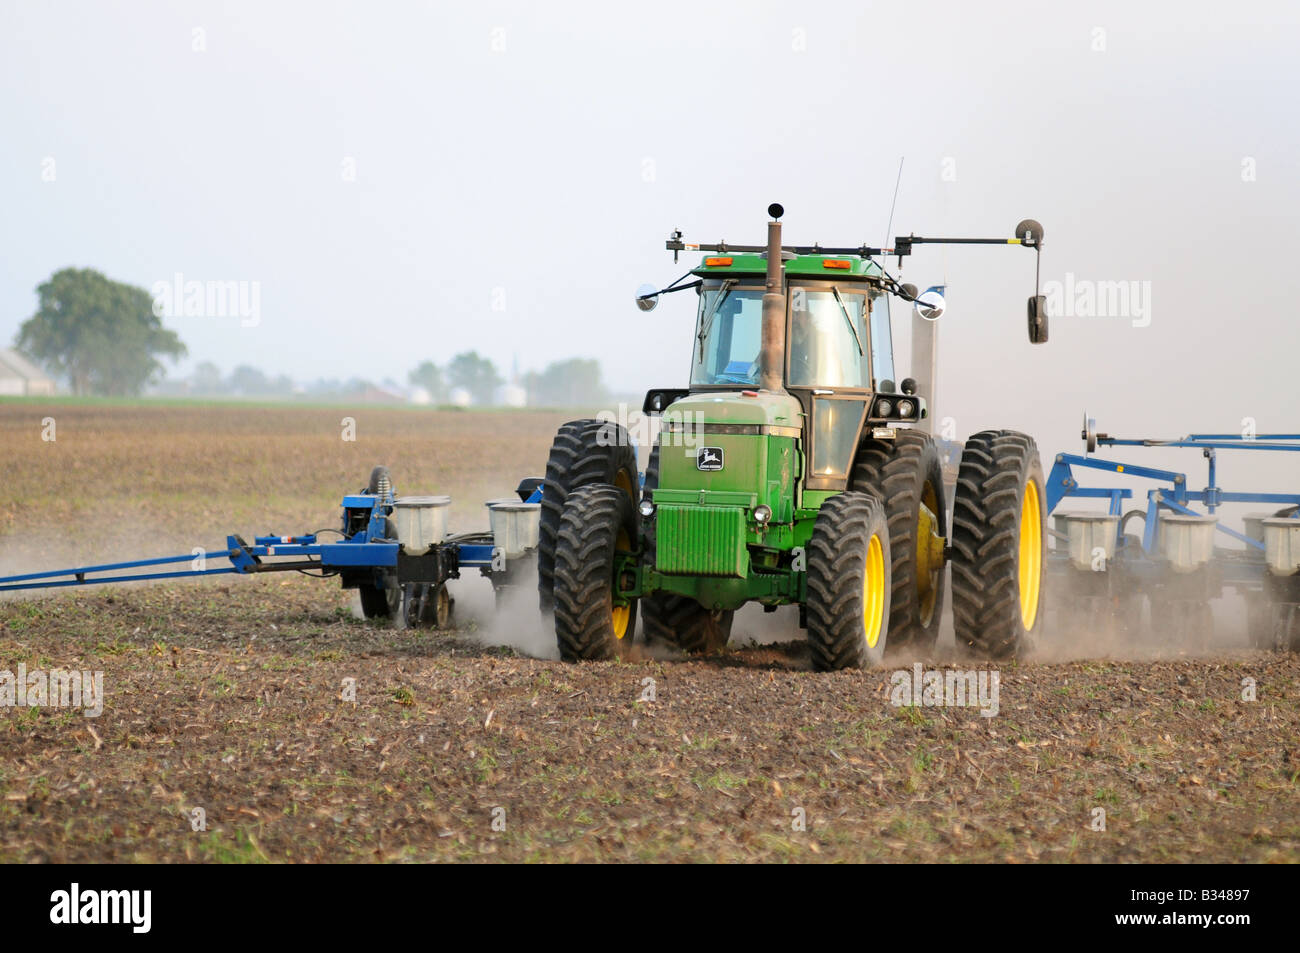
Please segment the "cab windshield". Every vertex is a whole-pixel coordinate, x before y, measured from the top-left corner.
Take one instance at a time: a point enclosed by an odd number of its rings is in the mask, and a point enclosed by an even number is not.
[[[700,292],[691,380],[693,386],[725,385],[756,386],[758,382],[758,366],[761,341],[761,325],[763,288],[753,286],[739,286],[729,279],[716,288],[705,289]]]
[[[788,385],[795,387],[872,389],[873,368],[878,379],[893,379],[888,303],[884,295],[876,295],[869,309],[864,288],[822,285],[815,287],[792,287],[788,289],[789,319],[787,342],[789,357]],[[758,387],[763,287],[730,279],[700,290],[691,374],[691,386]]]
[[[869,357],[870,338],[865,320],[866,298],[861,292],[850,292],[837,288],[808,288],[796,287],[790,290],[789,386],[811,387],[869,388],[871,384]]]

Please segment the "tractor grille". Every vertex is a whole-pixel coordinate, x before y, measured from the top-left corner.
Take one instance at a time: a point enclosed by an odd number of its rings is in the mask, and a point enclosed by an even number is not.
[[[737,507],[660,505],[656,514],[656,569],[664,574],[746,578],[748,566],[744,510]]]

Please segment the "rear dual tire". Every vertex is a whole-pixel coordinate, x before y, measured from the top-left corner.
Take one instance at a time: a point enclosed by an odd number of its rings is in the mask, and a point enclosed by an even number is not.
[[[1046,560],[1046,511],[1043,473],[1035,441],[1029,436],[1011,431],[986,431],[973,435],[965,444],[957,483],[952,528],[952,594],[955,637],[959,651],[971,656],[1000,659],[1022,656],[1033,648],[1042,625],[1042,589]]]
[[[864,439],[858,449],[849,486],[854,490],[874,493],[882,500],[890,535],[891,557],[891,591],[889,638],[891,651],[907,649],[922,653],[930,652],[937,641],[943,609],[945,582],[943,547],[947,532],[947,514],[941,456],[932,436],[921,431],[902,429],[893,440]]]

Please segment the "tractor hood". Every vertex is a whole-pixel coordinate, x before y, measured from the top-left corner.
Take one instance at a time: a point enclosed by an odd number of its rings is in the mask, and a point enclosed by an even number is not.
[[[757,396],[746,396],[746,391],[693,393],[672,403],[664,414],[665,425],[675,431],[683,430],[689,433],[693,427],[715,425],[739,428],[753,428],[752,433],[770,432],[767,428],[791,429],[796,432],[786,435],[797,436],[803,425],[803,411],[799,401],[788,394],[748,391]],[[732,432],[746,432],[739,429]]]
[[[767,505],[773,523],[789,523],[793,518],[796,479],[799,467],[803,417],[800,401],[786,393],[702,392],[675,401],[663,415],[664,428],[659,437],[659,482],[652,498],[667,516],[675,519],[673,507],[733,508],[738,519],[751,520],[755,506]]]

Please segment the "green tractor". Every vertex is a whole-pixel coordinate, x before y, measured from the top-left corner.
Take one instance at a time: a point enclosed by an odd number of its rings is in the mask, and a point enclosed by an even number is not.
[[[1046,542],[1044,480],[1035,441],[1013,431],[983,431],[965,442],[950,511],[939,448],[928,430],[942,295],[897,282],[878,261],[924,243],[1023,245],[1041,251],[1042,227],[1030,219],[1018,225],[1014,239],[896,239],[893,248],[783,247],[779,205],[772,205],[766,246],[688,244],[674,231],[667,249],[708,253],[696,268],[663,290],[641,289],[636,303],[648,312],[662,294],[693,289],[699,300],[689,388],[650,391],[642,410],[661,419],[659,435],[642,480],[627,429],[609,420],[580,420],[563,425],[553,442],[543,486],[539,549],[540,607],[554,624],[561,657],[570,661],[613,658],[631,646],[639,610],[645,637],[692,653],[719,651],[729,640],[735,610],[751,600],[770,610],[797,604],[817,670],[876,665],[890,648],[924,654],[935,646],[945,597],[945,564],[951,563],[953,616],[957,645],[975,656],[1006,659],[1026,651],[1039,629]],[[896,383],[889,306],[890,295],[913,304],[914,376]],[[1029,337],[1035,344],[1047,340],[1045,299],[1036,293],[1029,301]]]

